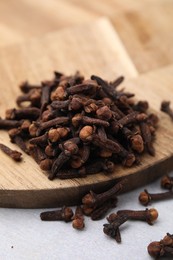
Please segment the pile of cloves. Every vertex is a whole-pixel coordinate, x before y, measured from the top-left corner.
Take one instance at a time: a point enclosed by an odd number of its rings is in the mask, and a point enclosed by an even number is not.
[[[130,167],[140,162],[139,156],[146,151],[151,155],[155,154],[153,143],[158,122],[157,115],[147,113],[149,105],[147,101],[134,102],[134,93],[125,92],[124,89],[117,89],[124,78],[120,77],[112,82],[108,82],[97,76],[92,75],[90,79],[86,79],[78,72],[72,76],[66,76],[56,71],[52,80],[48,81],[44,81],[39,85],[32,85],[26,81],[19,86],[23,94],[17,98],[16,102],[19,108],[7,109],[5,119],[0,119],[0,129],[8,129],[10,138],[12,142],[17,144],[24,152],[32,156],[42,169],[49,172],[49,179],[52,180],[56,177],[64,179],[80,177],[84,177],[88,174],[92,174],[100,172],[108,173],[113,172],[116,164],[121,164],[124,166]]]

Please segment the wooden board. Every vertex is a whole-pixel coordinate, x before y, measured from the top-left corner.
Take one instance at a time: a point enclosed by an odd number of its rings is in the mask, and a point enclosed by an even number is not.
[[[173,82],[172,75],[173,71],[173,67],[166,68],[160,71],[156,71],[150,74],[139,76],[134,66],[112,26],[106,19],[101,19],[94,23],[84,26],[64,30],[50,34],[40,39],[33,40],[21,45],[15,45],[9,48],[5,48],[0,51],[0,84],[1,88],[0,115],[8,107],[12,107],[16,104],[14,100],[19,92],[17,86],[20,82],[26,79],[32,82],[38,82],[43,79],[50,78],[53,70],[58,70],[72,74],[78,69],[88,77],[94,73],[102,76],[107,79],[112,80],[117,76],[122,74],[126,76],[125,86],[129,87],[133,92],[137,93],[137,98],[148,99],[152,104],[152,108],[158,109],[162,98],[167,98],[172,99],[171,94]],[[117,166],[113,174],[106,175],[101,173],[81,179],[48,181],[46,173],[41,171],[32,158],[24,154],[24,161],[19,164],[13,162],[5,155],[1,151],[0,156],[0,206],[7,207],[15,207],[30,208],[59,206],[65,204],[74,204],[80,201],[82,195],[91,189],[97,190],[106,188],[111,185],[118,179],[127,176],[129,181],[126,191],[134,188],[153,180],[173,168],[173,143],[172,126],[169,118],[158,110],[161,120],[161,124],[159,128],[155,145],[157,152],[155,158],[148,155],[143,156],[142,165],[128,169]],[[16,147],[8,141],[9,139],[6,132],[1,131],[0,136],[0,142],[4,142],[12,147]]]
[[[146,4],[153,4],[151,3],[157,4],[158,2],[159,1],[169,1],[171,0],[145,0],[141,1],[131,0],[122,0],[124,1],[118,0],[101,0],[103,1],[97,0],[94,1],[90,0],[87,1],[83,0],[64,0],[69,3],[73,3],[82,8],[91,12],[93,12],[97,14],[109,16],[109,17],[120,11],[121,12],[122,11],[133,10]]]
[[[173,18],[173,0],[145,0],[141,1],[131,0],[126,0],[122,1],[118,0],[103,0],[101,1],[97,0],[93,1],[75,0],[7,0],[5,1],[0,1],[0,48],[11,44],[18,43],[36,36],[39,37],[45,34],[61,28],[85,23],[91,21],[93,21],[102,15],[106,16],[110,18],[117,32],[135,65],[139,73],[145,72],[172,64],[173,60],[172,42],[173,42],[172,30]]]
[[[166,0],[162,1],[152,2],[149,4],[141,5],[140,7],[133,10],[127,10],[123,12],[113,16],[111,19],[120,37],[130,56],[133,60],[139,73],[150,71],[173,63],[173,50],[172,46],[173,40],[172,28],[173,22],[173,1]]]
[[[4,1],[0,1],[0,47],[6,46],[11,44],[20,42],[26,39],[37,36],[41,36],[49,32],[65,27],[84,23],[89,22],[93,20],[98,17],[98,15],[77,6],[71,3],[68,3],[62,0],[55,1],[55,0],[8,0]]]
[[[65,0],[69,3],[73,2],[73,3],[82,8],[98,15],[104,15],[110,18],[123,43],[134,63],[139,73],[150,71],[173,63],[173,50],[172,46],[173,40],[172,28],[173,20],[173,0],[145,0],[141,1],[131,0],[126,0],[122,1],[118,0],[111,1],[105,0],[100,1],[98,0],[93,1],[91,0],[86,1],[76,0]]]
[[[90,21],[101,15],[110,15],[119,10],[132,9],[142,4],[135,0],[115,1],[109,1],[105,0],[101,1],[97,0],[95,1],[87,0],[89,1],[73,0],[28,0],[7,0],[5,1],[0,1],[0,47],[19,42],[23,41],[24,39],[28,39],[34,36],[40,36],[46,33],[62,28],[69,26],[85,23]],[[150,0],[144,0],[147,1],[152,1]]]

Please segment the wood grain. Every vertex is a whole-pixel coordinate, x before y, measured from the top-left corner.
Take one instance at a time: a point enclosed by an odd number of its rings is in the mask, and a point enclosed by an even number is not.
[[[69,3],[73,3],[83,8],[84,9],[94,13],[102,15],[111,16],[120,11],[122,12],[125,11],[129,10],[133,10],[146,4],[156,3],[159,1],[157,0],[145,0],[141,1],[131,0],[122,0],[124,1],[116,0],[101,0],[103,1],[97,0],[94,1],[90,0],[87,1],[83,0],[64,0]],[[161,1],[166,1],[164,0],[158,0]]]
[[[105,19],[102,19],[87,26],[80,26],[72,29],[68,29],[53,33],[40,39],[35,39],[23,44],[7,48],[1,49],[0,54],[0,78],[1,92],[0,109],[1,115],[8,106],[13,107],[15,104],[14,100],[19,92],[17,84],[26,79],[32,82],[38,82],[46,78],[51,78],[53,70],[59,70],[71,74],[78,69],[88,77],[93,73],[101,75],[106,79],[112,80],[121,73],[127,77],[124,85],[137,94],[137,98],[150,99],[153,109],[158,109],[161,100],[168,97],[171,98],[173,79],[172,80],[173,67],[171,67],[141,76],[137,77],[138,73],[114,31],[111,24]],[[162,122],[159,128],[155,145],[157,152],[155,158],[148,155],[144,156],[141,165],[128,169],[117,166],[114,174],[106,175],[102,173],[86,177],[88,178],[68,180],[55,180],[51,182],[47,178],[47,174],[42,172],[30,156],[24,155],[24,161],[19,164],[13,162],[4,154],[0,153],[0,206],[7,207],[20,207],[27,208],[59,206],[63,204],[74,204],[80,201],[81,196],[86,193],[89,189],[99,190],[100,188],[105,189],[114,183],[118,179],[128,175],[129,182],[126,191],[134,188],[153,180],[173,167],[173,137],[170,119],[165,115],[158,111]],[[15,147],[9,141],[7,134],[1,130],[0,137],[0,141]]]
[[[105,0],[101,1],[98,0],[94,1],[90,0],[86,1],[76,0],[65,0],[69,3],[72,2],[86,10],[99,15],[105,15],[110,18],[117,32],[135,65],[139,73],[150,71],[154,69],[166,66],[173,63],[173,50],[172,46],[173,40],[172,28],[173,20],[173,0],[145,0],[141,1],[131,0],[120,1],[120,0],[109,1]]]
[[[118,15],[114,15],[111,19],[118,33],[131,58],[136,66],[137,70],[141,73],[152,70],[157,68],[166,66],[173,63],[173,50],[172,46],[173,40],[172,28],[173,20],[173,1],[157,1],[157,4],[152,2],[148,5],[142,6],[134,10],[127,10]]]
[[[66,27],[85,23],[96,20],[95,19],[103,15],[110,18],[118,35],[121,39],[125,48],[126,48],[139,73],[150,71],[157,68],[166,66],[173,63],[173,54],[172,47],[173,37],[171,31],[172,31],[173,15],[173,0],[142,0],[144,1],[128,0],[121,1],[119,0],[107,0],[97,1],[71,0],[40,0],[36,1],[32,0],[7,0],[5,1],[0,1],[0,47],[2,47],[27,40],[33,37],[39,37],[47,33]]]
[[[36,0],[38,1],[30,0],[8,0],[6,1],[0,1],[0,39],[0,47],[6,46],[15,43],[20,42],[23,40],[28,39],[32,37],[44,35],[46,33],[62,28],[92,21],[97,17],[97,15],[84,9],[62,0],[54,1],[56,0]]]
[[[90,69],[92,66],[92,72],[96,74],[100,73],[104,76],[112,74],[115,77],[121,74],[126,74],[127,77],[136,77],[138,74],[135,68],[117,35],[109,21],[103,18],[92,24],[78,26],[73,28],[61,30],[55,33],[51,33],[39,39],[35,39],[20,45],[17,44],[8,48],[4,48],[0,53],[2,68],[0,73],[3,81],[10,80],[10,84],[14,89],[17,84],[27,78],[37,83],[45,78],[51,78],[53,70],[57,69],[67,74],[73,73],[79,68],[86,76],[90,76]],[[4,101],[9,102],[6,93],[2,93]]]

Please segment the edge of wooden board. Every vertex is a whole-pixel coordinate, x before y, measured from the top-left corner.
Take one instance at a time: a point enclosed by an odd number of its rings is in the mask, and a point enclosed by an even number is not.
[[[71,187],[70,190],[71,198],[69,199],[66,195],[66,191],[70,192],[68,188],[62,190],[60,189],[51,189],[29,190],[0,190],[0,207],[9,208],[47,208],[58,207],[66,205],[73,206],[81,203],[81,199],[89,190],[93,190],[96,192],[103,191],[113,186],[117,182],[127,177],[128,182],[125,188],[122,192],[123,193],[145,185],[156,180],[156,179],[160,177],[164,174],[169,173],[173,168],[173,160],[172,156],[163,161],[164,160],[162,160],[156,164],[152,165],[153,166],[146,167],[139,172],[129,174],[128,176],[116,177],[116,175],[114,179],[105,180],[99,183]]]

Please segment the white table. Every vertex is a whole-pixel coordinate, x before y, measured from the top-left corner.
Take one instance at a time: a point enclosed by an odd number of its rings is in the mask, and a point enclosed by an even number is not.
[[[0,234],[1,239],[0,244],[0,259],[5,260],[18,260],[22,259],[33,260],[50,260],[59,259],[64,260],[68,259],[83,260],[87,259],[94,260],[110,260],[114,259],[119,260],[126,260],[130,259],[135,260],[146,260],[151,259],[147,251],[147,245],[152,241],[162,239],[167,232],[173,233],[173,204],[172,200],[167,201],[153,203],[150,207],[155,207],[159,213],[159,217],[155,224],[151,226],[144,222],[138,221],[129,221],[122,226],[120,230],[121,231],[122,243],[118,244],[112,239],[106,236],[103,232],[103,224],[107,222],[105,219],[98,221],[91,221],[87,216],[85,222],[86,226],[84,231],[78,231],[72,228],[71,223],[55,222],[42,222],[38,214],[46,209],[37,209],[33,210],[27,209],[0,209]],[[119,197],[118,206],[112,212],[122,209],[134,209],[138,210],[145,209],[138,201],[138,194],[146,187],[151,193],[165,191],[160,188],[160,180],[159,180],[147,186],[120,196]]]

